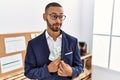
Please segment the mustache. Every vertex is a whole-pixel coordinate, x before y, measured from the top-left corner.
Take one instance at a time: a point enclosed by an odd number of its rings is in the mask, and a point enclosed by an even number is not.
[[[55,25],[62,25],[59,23],[54,23],[56,24],[52,24]]]
[[[48,20],[49,19],[46,20],[48,24],[53,26],[58,25],[60,25],[61,27],[62,23],[58,23],[50,24]]]

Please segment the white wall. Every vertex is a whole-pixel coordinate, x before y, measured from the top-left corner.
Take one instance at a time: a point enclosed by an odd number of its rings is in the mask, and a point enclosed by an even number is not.
[[[40,8],[41,10],[40,6],[39,8],[40,2],[39,0],[0,0],[0,26],[1,30],[0,28],[0,33],[8,33],[21,32],[34,31],[38,30],[36,31],[40,30],[41,26],[40,28]]]
[[[94,0],[81,0],[80,7],[80,34],[79,32],[80,36],[80,39],[79,37],[80,41],[84,41],[88,43],[87,44],[88,50],[87,49],[88,52],[92,53],[91,49],[92,51],[92,46],[91,48],[92,44],[92,35],[93,31],[92,33],[93,29],[93,23],[94,9]]]
[[[21,32],[38,31],[44,30],[46,28],[46,24],[43,19],[42,17],[44,10],[45,6],[50,2],[51,2],[55,1],[60,3],[63,6],[65,15],[67,16],[66,19],[63,24],[62,29],[66,32],[78,38],[80,40],[78,41],[83,41],[87,42],[88,46],[88,51],[91,52],[92,35],[92,31],[93,13],[93,4],[94,0],[59,0],[0,0],[0,34],[3,33],[8,33]]]

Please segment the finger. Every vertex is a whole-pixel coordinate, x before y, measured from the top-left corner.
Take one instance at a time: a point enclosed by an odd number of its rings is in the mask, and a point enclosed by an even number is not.
[[[59,60],[54,62],[56,63],[54,64],[59,65],[61,61]]]
[[[70,65],[66,64],[67,67]]]
[[[58,65],[59,65],[59,64],[61,60],[60,56],[59,58],[58,58],[55,60],[54,61],[55,64]]]
[[[64,72],[59,68],[58,70],[58,74],[59,76],[63,76]]]
[[[61,58],[60,57],[55,60],[54,61],[54,62],[58,62],[57,63],[61,61]]]
[[[64,69],[61,63],[59,66],[59,69],[62,71],[64,71]]]
[[[61,64],[64,69],[66,69],[66,67],[67,67],[65,62],[63,61],[61,61]]]
[[[61,69],[58,69],[58,73],[61,74],[62,74],[62,73]]]

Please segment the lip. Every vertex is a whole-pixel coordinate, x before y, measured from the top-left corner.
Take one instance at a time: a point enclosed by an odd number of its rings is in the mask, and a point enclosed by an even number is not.
[[[58,27],[54,27],[57,29],[58,29]]]
[[[54,25],[55,29],[56,28],[60,27],[60,25]]]

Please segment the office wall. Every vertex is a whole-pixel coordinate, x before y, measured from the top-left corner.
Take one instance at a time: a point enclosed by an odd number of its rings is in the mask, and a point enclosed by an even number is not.
[[[94,0],[59,0],[0,0],[0,34],[5,33],[23,32],[35,31],[44,30],[46,28],[46,24],[43,19],[42,17],[44,10],[44,8],[47,3],[55,1],[55,2],[59,2],[63,6],[65,15],[67,16],[66,19],[63,24],[62,29],[68,33],[78,38],[80,40],[78,41],[83,41],[87,42],[88,46],[88,51],[91,52],[92,34],[92,28],[93,8],[93,4]]]
[[[80,0],[81,4],[80,2],[80,24],[79,28],[80,26],[80,31],[79,32],[80,36],[79,40],[82,41],[88,42],[87,43],[88,50],[87,51],[92,53],[92,46],[91,48],[92,44],[92,39],[93,27],[93,23],[94,9],[94,1],[96,0]]]

